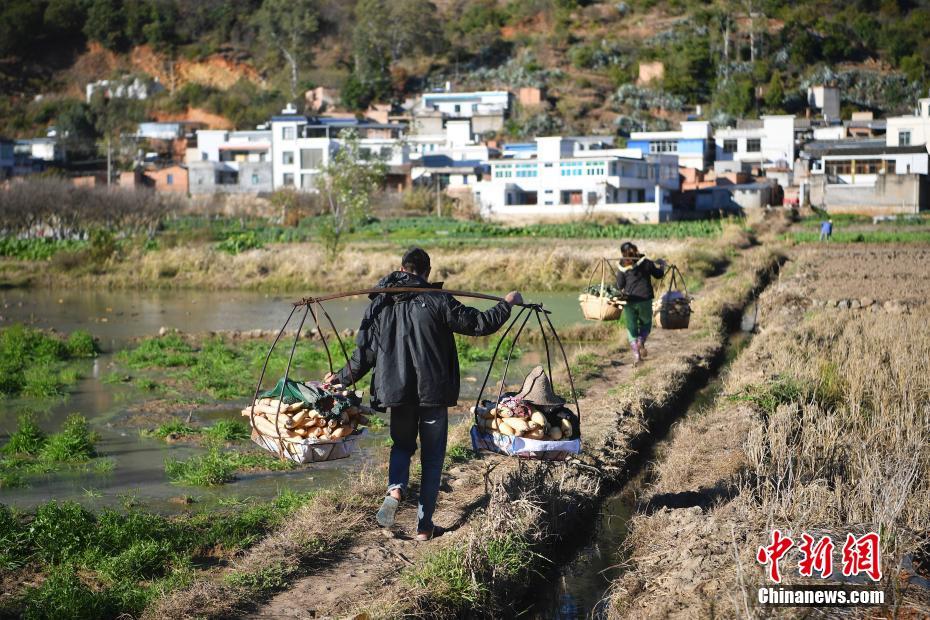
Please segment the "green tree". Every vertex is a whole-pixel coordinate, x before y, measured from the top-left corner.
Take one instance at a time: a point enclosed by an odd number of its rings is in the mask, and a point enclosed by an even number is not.
[[[356,7],[352,44],[354,61],[353,82],[344,89],[344,100],[361,103],[385,96],[390,87],[390,70],[393,63],[417,53],[432,54],[445,47],[445,37],[437,17],[438,9],[430,0],[360,0]]]
[[[776,110],[780,109],[783,103],[785,94],[783,81],[780,71],[776,69],[772,74],[765,93],[765,102],[767,107],[771,110]]]
[[[320,188],[326,212],[323,217],[320,233],[328,255],[332,258],[336,257],[341,250],[342,238],[344,234],[369,217],[371,212],[372,196],[382,185],[386,172],[385,166],[381,161],[365,159],[362,155],[357,134],[349,132],[343,135],[343,144],[324,169]]]
[[[84,27],[84,32],[89,39],[97,41],[109,50],[118,49],[124,44],[125,16],[121,2],[117,0],[93,0],[88,10],[87,17]]]
[[[0,56],[10,55],[18,58],[23,57],[25,51],[31,44],[36,32],[41,31],[42,21],[42,7],[40,3],[29,0],[13,0],[3,3],[0,7]]]
[[[755,106],[754,85],[751,78],[746,75],[735,75],[720,83],[714,100],[715,107],[733,116],[740,117],[746,116]]]
[[[264,0],[255,17],[261,33],[270,43],[272,56],[284,59],[290,70],[290,87],[292,100],[297,100],[300,67],[310,63],[311,59],[312,36],[318,31],[319,21],[315,0]]]

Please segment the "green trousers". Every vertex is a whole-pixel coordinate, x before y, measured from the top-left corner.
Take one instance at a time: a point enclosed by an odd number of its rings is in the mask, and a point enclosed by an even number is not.
[[[652,325],[652,300],[642,300],[644,301],[629,302],[624,306],[623,313],[627,329],[629,341],[632,342],[640,338],[644,342],[651,331]]]

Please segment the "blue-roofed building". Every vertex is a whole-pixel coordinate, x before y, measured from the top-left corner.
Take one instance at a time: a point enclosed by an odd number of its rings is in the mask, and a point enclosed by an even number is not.
[[[632,132],[627,143],[627,148],[637,149],[644,155],[674,154],[678,156],[679,166],[697,169],[703,171],[711,167],[714,161],[715,149],[711,125],[708,121],[683,121],[679,131]]]

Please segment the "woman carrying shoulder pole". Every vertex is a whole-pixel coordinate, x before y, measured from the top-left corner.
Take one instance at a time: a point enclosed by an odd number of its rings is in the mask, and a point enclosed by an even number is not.
[[[654,293],[651,278],[663,278],[666,264],[662,258],[654,262],[641,254],[632,242],[625,242],[621,247],[622,256],[617,279],[617,287],[625,296],[627,300],[623,310],[626,325],[635,365],[647,356],[646,341],[651,331]]]

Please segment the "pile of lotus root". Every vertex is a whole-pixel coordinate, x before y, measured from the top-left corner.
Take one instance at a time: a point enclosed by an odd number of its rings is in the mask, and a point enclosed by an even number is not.
[[[258,433],[272,438],[300,442],[324,442],[341,440],[355,433],[359,426],[368,426],[369,420],[365,414],[373,411],[361,404],[362,392],[346,390],[340,385],[308,384],[298,384],[307,395],[303,401],[285,395],[283,402],[276,398],[262,397],[254,402],[254,416],[251,420],[252,426]],[[240,412],[247,417],[251,417],[252,406],[248,406]]]
[[[483,431],[544,441],[559,441],[579,437],[579,426],[577,414],[564,406],[554,407],[542,407],[521,399],[515,395],[504,395],[496,406],[493,401],[486,400],[471,410],[476,418],[478,428]]]

